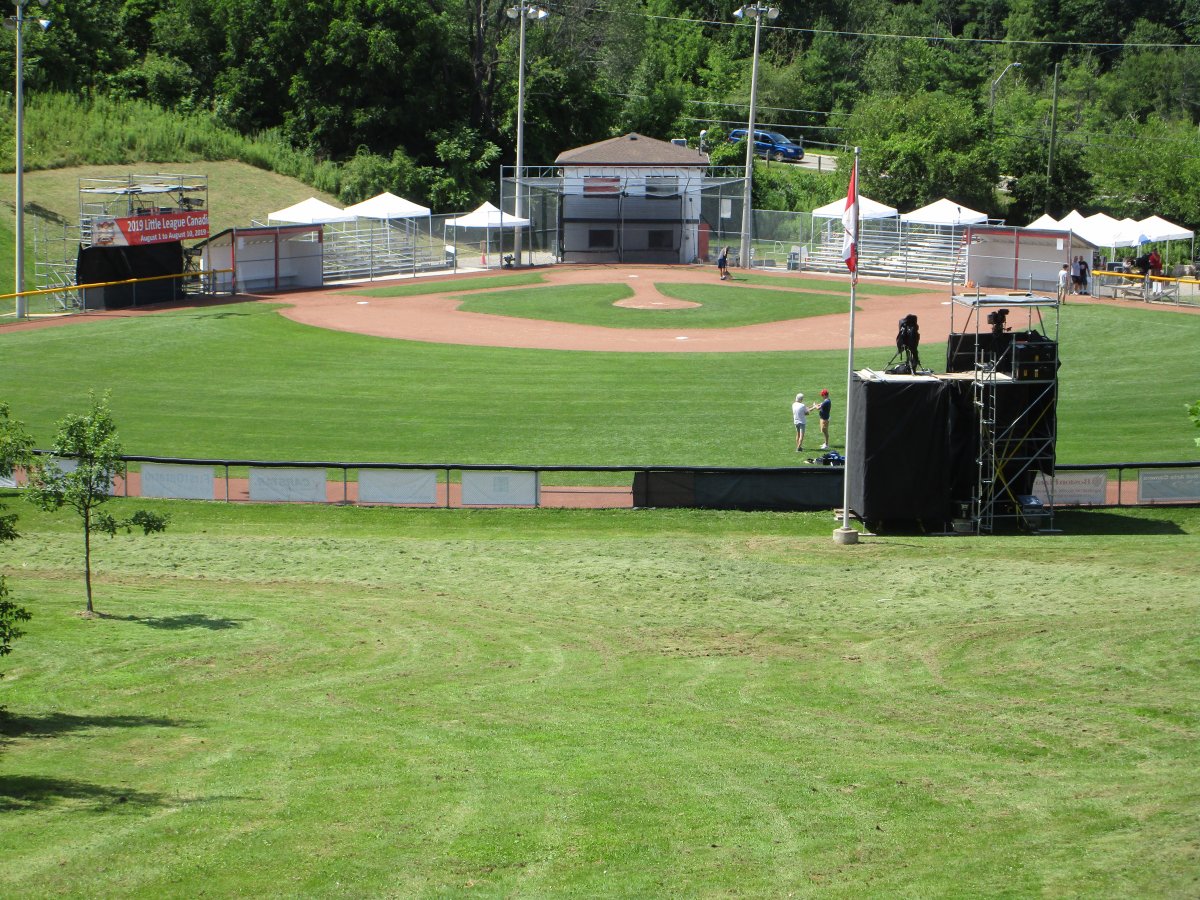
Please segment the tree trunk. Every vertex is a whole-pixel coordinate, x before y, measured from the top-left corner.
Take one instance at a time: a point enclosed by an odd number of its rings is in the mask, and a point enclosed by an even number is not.
[[[87,603],[86,609],[88,614],[94,613],[90,565],[90,510],[86,510],[84,516],[85,561],[85,580]]]

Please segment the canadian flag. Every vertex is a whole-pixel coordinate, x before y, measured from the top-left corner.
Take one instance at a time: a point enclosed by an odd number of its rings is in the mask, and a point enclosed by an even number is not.
[[[859,208],[857,184],[857,175],[858,167],[857,157],[851,174],[843,217],[844,235],[842,254],[843,261],[851,273],[856,273],[857,267],[857,252],[859,217]]]

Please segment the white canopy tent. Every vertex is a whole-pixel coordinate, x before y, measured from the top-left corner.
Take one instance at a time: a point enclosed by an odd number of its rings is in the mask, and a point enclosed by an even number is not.
[[[866,245],[872,231],[884,232],[899,231],[900,226],[899,215],[896,209],[859,194],[858,200],[860,221],[871,221],[876,223],[873,228],[860,226],[859,239],[859,255],[861,259],[866,250]],[[821,243],[826,244],[832,242],[836,247],[843,240],[837,236],[843,233],[843,217],[846,206],[846,197],[842,197],[812,211],[812,228],[815,242],[818,229],[822,232]],[[816,225],[818,219],[828,220],[820,226]]]
[[[387,220],[394,219],[425,218],[431,215],[430,209],[394,195],[389,192],[385,192],[376,196],[346,208],[343,212],[356,217]]]
[[[1120,231],[1120,222],[1104,213],[1097,213],[1085,218],[1083,222],[1073,227],[1072,230],[1096,246],[1114,248],[1118,245],[1115,241]]]
[[[1059,230],[1059,222],[1048,214],[1044,214],[1028,224],[1025,228],[1034,229],[1048,229]]]
[[[1148,237],[1139,222],[1130,218],[1125,218],[1118,223],[1118,229],[1115,235],[1116,242],[1113,247],[1135,247],[1148,241]]]
[[[519,218],[511,214],[506,214],[489,202],[486,202],[475,210],[463,216],[447,220],[446,225],[454,227],[471,228],[484,228],[489,229],[496,228],[523,227],[530,224],[530,220],[526,218]]]
[[[1154,215],[1140,221],[1139,225],[1150,241],[1193,240],[1195,235],[1193,231],[1174,224],[1156,215]]]
[[[269,214],[267,223],[306,224],[318,224],[354,221],[355,216],[313,197],[285,209]]]
[[[901,221],[905,223],[944,226],[957,226],[986,223],[988,218],[987,214],[972,210],[945,197],[926,206],[900,216]]]
[[[1140,221],[1126,218],[1119,221],[1104,213],[1098,213],[1085,217],[1075,210],[1058,222],[1046,213],[1025,227],[1033,229],[1058,229],[1069,230],[1098,247],[1109,249],[1115,258],[1117,248],[1135,248],[1149,242],[1165,242],[1169,253],[1171,241],[1192,240],[1194,249],[1194,232],[1154,215]]]
[[[880,219],[898,216],[898,210],[873,200],[865,196],[859,196],[859,219]],[[845,211],[846,198],[842,197],[835,201],[813,210],[812,218],[823,218],[836,219],[840,221]]]
[[[462,216],[446,220],[445,229],[451,229],[452,238],[447,241],[447,252],[451,253],[451,246],[457,247],[456,239],[458,229],[481,229],[486,233],[481,246],[481,258],[484,268],[488,268],[488,260],[490,255],[491,235],[493,230],[501,230],[500,245],[503,250],[503,230],[529,226],[531,220],[505,213],[489,202],[486,202],[475,210]],[[457,251],[454,250],[454,264],[457,269]]]
[[[426,248],[432,246],[432,221],[430,209],[388,192],[383,193],[346,208],[345,213],[355,216],[355,232],[359,232],[359,219],[369,220],[368,240],[376,243],[380,226],[385,239],[381,249],[386,255],[393,252],[393,231],[399,231],[397,245],[402,253],[407,249],[411,254],[411,263],[415,269],[418,252],[418,235],[425,236],[416,220],[425,219],[427,228]]]
[[[1073,210],[1060,220],[1059,224],[1062,228],[1072,230],[1086,222],[1086,218],[1076,210]]]

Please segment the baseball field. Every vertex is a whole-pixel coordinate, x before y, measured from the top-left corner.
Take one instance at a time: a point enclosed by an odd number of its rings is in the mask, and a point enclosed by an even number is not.
[[[1199,509],[1186,507],[1076,511],[1055,517],[1062,534],[951,538],[897,533],[834,546],[831,514],[629,510],[433,510],[112,500],[119,514],[148,505],[171,516],[165,534],[95,539],[96,618],[83,618],[80,521],[70,513],[44,513],[2,490],[23,537],[0,548],[0,573],[33,617],[0,665],[0,853],[3,896],[1194,896],[1200,886]],[[723,291],[712,272],[622,270],[556,283],[554,277],[387,284],[0,329],[0,394],[44,447],[62,415],[84,409],[89,390],[107,391],[127,452],[178,456],[559,464],[794,465],[789,405],[795,391],[845,393],[845,281],[746,275]],[[1063,308],[1059,459],[1067,463],[1196,459],[1195,435],[1182,406],[1200,396],[1200,315],[1176,310],[1081,302]],[[918,312],[928,361],[935,366],[952,314],[938,288],[859,285],[860,364],[881,368],[890,359],[897,318]]]

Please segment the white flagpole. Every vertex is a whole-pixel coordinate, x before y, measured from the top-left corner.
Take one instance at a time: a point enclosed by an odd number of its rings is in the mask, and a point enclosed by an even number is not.
[[[844,490],[843,495],[843,513],[841,527],[834,531],[835,542],[841,544],[854,544],[858,542],[858,531],[850,526],[850,495],[849,462],[852,451],[850,444],[850,430],[854,357],[856,288],[858,279],[858,252],[860,216],[858,179],[860,147],[854,147],[854,166],[852,175],[853,197],[847,196],[847,204],[853,204],[853,241],[849,319],[849,336],[845,410],[845,453],[846,461],[843,471]]]

